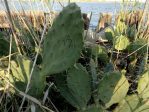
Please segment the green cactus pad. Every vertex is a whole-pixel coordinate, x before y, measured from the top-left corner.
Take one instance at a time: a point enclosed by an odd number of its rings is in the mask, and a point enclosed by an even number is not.
[[[141,100],[138,95],[134,94],[129,96],[128,96],[120,102],[118,107],[113,111],[116,112],[149,112],[149,107],[148,109],[149,105],[149,101],[146,100],[146,101]]]
[[[92,46],[92,55],[97,56],[97,57],[101,55],[99,54],[107,54],[107,52],[106,48],[103,47],[99,45],[96,45]]]
[[[139,94],[139,96],[143,98],[144,99],[145,99],[149,98],[149,70],[145,72],[141,75],[141,76],[138,82],[138,86],[137,90]]]
[[[70,4],[62,10],[59,15],[55,20],[52,27],[48,32],[46,39],[44,40],[43,59],[43,65],[42,74],[46,75],[49,74],[53,74],[61,72],[65,70],[71,66],[76,62],[80,55],[83,45],[83,20],[82,20],[80,8],[74,3],[73,3],[71,4]]]
[[[117,50],[125,50],[129,44],[129,40],[126,36],[120,35],[122,36],[117,36],[114,41],[114,48]]]
[[[29,77],[32,67],[33,63],[28,59],[25,57],[18,55],[17,58],[17,64],[15,61],[11,61],[11,67],[12,75],[11,73],[9,79],[11,83],[15,85],[19,90],[24,91],[25,91],[28,81],[30,80]],[[40,97],[41,96],[45,86],[44,84],[45,78],[44,76],[40,76],[40,71],[37,66],[35,66],[32,76],[30,87],[30,89],[28,93],[33,96],[38,97],[38,96]]]
[[[117,24],[116,23],[115,34],[118,36],[124,34],[125,30],[126,32],[127,27],[125,23],[126,22],[123,22],[119,20]]]
[[[147,41],[144,39],[138,39],[136,40],[129,45],[128,48],[128,50],[131,54],[131,52],[135,52],[139,54],[137,55],[142,55],[142,54],[147,52]]]
[[[106,76],[99,82],[98,91],[99,99],[101,99],[105,104],[107,108],[116,103],[117,103],[123,99],[126,95],[129,88],[129,84],[125,76],[119,72],[110,72],[104,75]]]
[[[9,55],[9,42],[5,40],[5,39],[2,33],[0,31],[0,58],[1,56],[5,56]]]
[[[74,94],[74,95],[79,102],[78,102],[81,107],[81,108],[85,108],[91,96],[91,78],[84,67],[83,68],[80,64],[76,64],[76,66],[74,67],[69,69],[68,72],[67,82],[68,84],[68,88],[70,88]]]
[[[86,109],[88,101],[90,100],[91,94],[91,78],[85,69],[86,68],[84,68],[79,64],[78,63],[75,67],[71,67],[68,71],[67,75],[65,74],[66,75],[61,74],[55,75],[55,79],[56,79],[57,86],[60,90],[61,95],[73,106],[77,108],[78,110],[82,110]]]
[[[118,107],[113,111],[116,112],[135,112],[134,109],[135,111],[135,107],[136,109],[138,105],[140,105],[139,101],[139,97],[136,95],[130,95],[132,96],[127,96],[125,99],[120,102]]]
[[[107,38],[109,42],[113,42],[113,40],[115,36],[113,29],[109,28],[106,28],[105,30],[105,34],[106,40]]]
[[[100,62],[104,63],[106,65],[109,59],[107,49],[102,46],[98,45],[94,45],[94,47],[93,45],[91,49],[92,51],[92,55],[98,58],[99,61],[100,59]]]
[[[132,42],[135,38],[135,36],[137,33],[136,25],[135,25],[128,27],[126,31],[128,39],[129,38]]]
[[[67,77],[67,75],[65,74],[61,74],[63,73],[54,75],[56,82],[56,84],[60,92],[60,93],[70,104],[78,109],[81,108],[78,103],[79,101],[78,102],[74,95],[72,91],[68,88],[66,79]]]

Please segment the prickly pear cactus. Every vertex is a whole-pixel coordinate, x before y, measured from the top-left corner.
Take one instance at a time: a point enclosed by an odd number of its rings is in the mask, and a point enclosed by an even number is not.
[[[147,71],[145,71],[141,76],[138,82],[138,86],[137,90],[140,97],[144,99],[145,99],[149,98],[149,70]]]
[[[105,31],[105,36],[107,40],[108,38],[108,41],[112,43],[115,36],[113,29],[109,28],[106,28]]]
[[[62,10],[59,15],[55,20],[52,27],[48,32],[47,36],[44,41],[43,58],[43,65],[42,74],[44,75],[57,73],[61,72],[65,70],[75,63],[79,57],[83,46],[83,20],[82,20],[80,8],[74,3],[72,3],[70,4]]]
[[[93,45],[91,49],[92,51],[92,55],[98,58],[99,61],[100,59],[100,62],[104,63],[102,64],[107,64],[107,63],[109,59],[107,50],[103,47],[99,45],[94,45],[94,47]]]
[[[117,36],[114,41],[114,48],[117,50],[122,50],[126,49],[129,44],[129,40],[126,36],[120,35],[121,36]]]
[[[125,76],[119,72],[110,72],[104,75],[106,76],[99,82],[98,91],[99,99],[103,101],[104,102],[106,107],[108,108],[109,107],[113,104],[117,103],[123,99],[126,95],[129,88],[129,84]]]
[[[5,39],[2,33],[0,31],[0,56],[5,56],[9,54],[9,42],[5,40]]]
[[[106,73],[114,71],[114,64],[112,63],[107,63],[107,64],[104,69],[104,73]]]
[[[141,106],[140,106],[134,111],[137,112],[149,112],[149,100],[146,100],[141,102]]]
[[[25,91],[30,75],[29,77],[32,67],[33,63],[27,58],[23,56],[19,55],[18,54],[16,61],[17,59],[17,62],[13,61],[11,61],[11,67],[12,75],[11,73],[9,77],[8,77],[11,83],[15,85],[19,90],[24,91]],[[45,86],[44,81],[45,83],[45,76],[41,76],[40,73],[39,67],[35,66],[32,77],[31,82],[30,89],[28,93],[33,96],[35,97],[39,97],[41,96]]]
[[[135,36],[137,33],[136,25],[132,25],[134,26],[127,27],[126,33],[128,38],[132,41],[135,39]]]
[[[124,34],[127,28],[126,24],[125,23],[125,22],[120,21],[122,20],[118,20],[117,25],[116,23],[115,34],[118,36]]]
[[[128,48],[128,50],[131,54],[131,52],[135,52],[139,55],[141,55],[147,52],[147,41],[144,39],[138,39],[136,40],[129,45]]]
[[[149,101],[148,100],[144,101],[141,99],[140,98],[138,95],[134,94],[129,96],[128,96],[120,102],[118,107],[113,111],[116,112],[149,112],[149,107],[148,109],[149,105]]]
[[[78,64],[76,64],[75,67],[68,70],[68,75],[67,80],[68,86],[76,96],[79,101],[80,98],[80,104],[81,108],[85,108],[91,96],[91,78],[86,70],[82,65]]]
[[[130,95],[132,96],[128,96],[120,102],[118,107],[113,111],[116,112],[135,112],[134,109],[135,111],[135,107],[136,109],[138,105],[140,105],[139,101],[139,97],[136,95]]]
[[[57,79],[57,85],[60,90],[61,95],[73,106],[77,108],[79,110],[85,110],[87,108],[87,104],[90,99],[91,95],[91,78],[87,72],[84,67],[83,68],[80,64],[76,64],[75,66],[70,68],[69,70],[68,68],[68,74],[67,72],[66,79],[64,75],[61,75],[57,76],[56,81]]]

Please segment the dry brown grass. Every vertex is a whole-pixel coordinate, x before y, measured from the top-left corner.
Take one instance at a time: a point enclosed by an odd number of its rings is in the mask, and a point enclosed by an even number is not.
[[[23,23],[25,24],[21,24],[25,27],[26,27],[25,23],[27,23],[31,24],[34,28],[39,28],[37,27],[43,26],[45,17],[46,15],[48,15],[42,11],[33,11],[17,12],[13,11],[12,13],[11,11],[11,15],[14,21],[15,20],[19,20],[19,23]],[[9,20],[8,20],[7,16],[7,12],[3,11],[0,11],[0,28],[10,28]],[[53,19],[57,13],[53,12],[47,14],[49,14],[52,16]]]

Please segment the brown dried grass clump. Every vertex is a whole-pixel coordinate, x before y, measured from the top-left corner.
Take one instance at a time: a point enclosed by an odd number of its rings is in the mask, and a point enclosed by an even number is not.
[[[47,20],[47,15],[51,16],[50,18],[55,18],[56,15],[58,15],[54,12],[49,13],[45,13],[41,11],[34,11],[36,12],[31,11],[19,12],[13,12],[15,11],[11,12],[11,16],[14,22],[14,24],[16,20],[18,25],[18,23],[23,27],[27,27],[29,25],[35,28],[39,28],[43,26],[45,22],[45,17]],[[7,12],[3,11],[0,11],[0,28],[10,28],[9,20],[8,19]],[[48,21],[50,21],[50,20],[48,17]]]
[[[144,13],[143,10],[137,10],[129,12],[127,11],[123,12],[118,14],[115,19],[116,24],[119,19],[124,22],[125,22],[125,24],[131,27],[131,26],[136,25],[137,30],[139,26],[139,24],[142,25],[148,26],[149,24],[149,15],[148,11],[145,15],[145,19],[144,20],[143,13]]]
[[[96,32],[99,32],[106,27],[110,25],[111,25],[112,21],[112,15],[109,13],[101,13],[99,19],[96,29]]]

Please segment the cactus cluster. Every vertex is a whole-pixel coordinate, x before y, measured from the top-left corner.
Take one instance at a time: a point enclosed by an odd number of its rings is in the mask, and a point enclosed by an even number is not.
[[[35,97],[40,97],[43,93],[43,91],[45,87],[46,76],[49,75],[62,72],[69,68],[69,67],[73,66],[79,57],[83,46],[83,20],[82,20],[80,8],[75,4],[70,4],[62,10],[62,11],[59,15],[55,20],[52,27],[50,28],[44,41],[43,54],[43,59],[41,71],[38,66],[35,66],[31,81],[29,94]],[[12,72],[10,80],[11,84],[12,83],[19,89],[23,91],[25,91],[27,83],[30,80],[29,77],[33,64],[31,60],[27,59],[23,56],[17,56],[16,61],[12,61],[11,64],[11,68]]]
[[[105,104],[105,105],[107,108],[114,104],[119,102],[120,101],[124,98],[125,98],[125,97],[127,93],[129,88],[129,84],[125,76],[119,72],[110,72],[106,74],[104,74],[105,76],[99,83],[98,89],[99,99],[101,99]]]
[[[19,90],[24,91],[25,91],[27,84],[30,79],[28,78],[30,78],[30,74],[33,64],[33,62],[27,58],[23,56],[19,55],[18,54],[17,59],[16,57],[17,62],[13,61],[11,61],[11,68],[12,74],[10,74],[9,78],[10,82],[16,86]],[[40,73],[40,71],[37,65],[36,67],[35,65],[31,81],[30,88],[29,92],[28,93],[33,96],[38,97],[40,97],[43,93],[43,91],[45,86],[44,82],[45,84],[45,77],[43,77]]]
[[[74,3],[70,3],[69,5],[63,8],[63,9],[55,19],[52,26],[48,30],[41,46],[40,57],[42,61],[39,63],[36,62],[32,75],[32,78],[30,75],[33,65],[34,58],[29,57],[27,53],[22,55],[18,54],[13,55],[9,61],[5,62],[4,58],[0,60],[0,76],[5,78],[19,90],[25,92],[27,85],[30,79],[29,92],[28,90],[27,94],[40,100],[43,96],[44,91],[49,80],[47,79],[51,78],[50,80],[53,84],[50,89],[49,95],[48,97],[52,96],[52,91],[54,94],[54,98],[53,97],[49,100],[52,101],[57,105],[62,105],[59,111],[66,112],[68,111],[83,112],[148,112],[149,110],[149,73],[147,60],[147,42],[141,38],[141,39],[135,37],[136,28],[132,26],[127,25],[124,20],[122,22],[123,16],[118,21],[114,29],[107,28],[105,31],[105,36],[110,43],[100,43],[88,46],[84,45],[83,36],[83,26],[84,28],[83,20],[80,8]],[[8,48],[7,49],[9,52],[9,40],[8,42],[4,39],[1,38],[3,36],[0,35],[0,50]],[[136,85],[134,89],[135,93],[132,93],[131,86],[135,82],[131,82],[133,77],[137,73],[132,71],[137,69],[138,64],[142,65],[141,66],[138,71],[135,81],[139,85]],[[27,44],[27,47],[31,45],[31,48],[36,52],[37,47],[30,36],[30,35],[26,33],[28,37],[30,43]],[[7,85],[7,81],[3,80],[0,80],[0,85]],[[0,56],[9,55],[8,52],[1,52]],[[10,92],[17,93],[14,88],[10,88]],[[9,68],[9,74],[5,73],[6,68]],[[26,38],[23,36],[24,42],[28,42]],[[55,99],[54,99],[58,97],[59,101],[55,103]],[[47,90],[44,97],[44,99],[47,94]],[[65,103],[66,107],[62,104]],[[31,49],[26,51],[32,51]],[[134,53],[132,54],[129,56],[130,53]]]
[[[65,70],[71,66],[76,62],[80,55],[83,45],[83,22],[80,9],[77,5],[73,4],[71,4],[66,7],[63,10],[55,20],[52,27],[48,32],[47,36],[44,41],[43,56],[42,72],[44,75],[53,74],[61,72]]]

